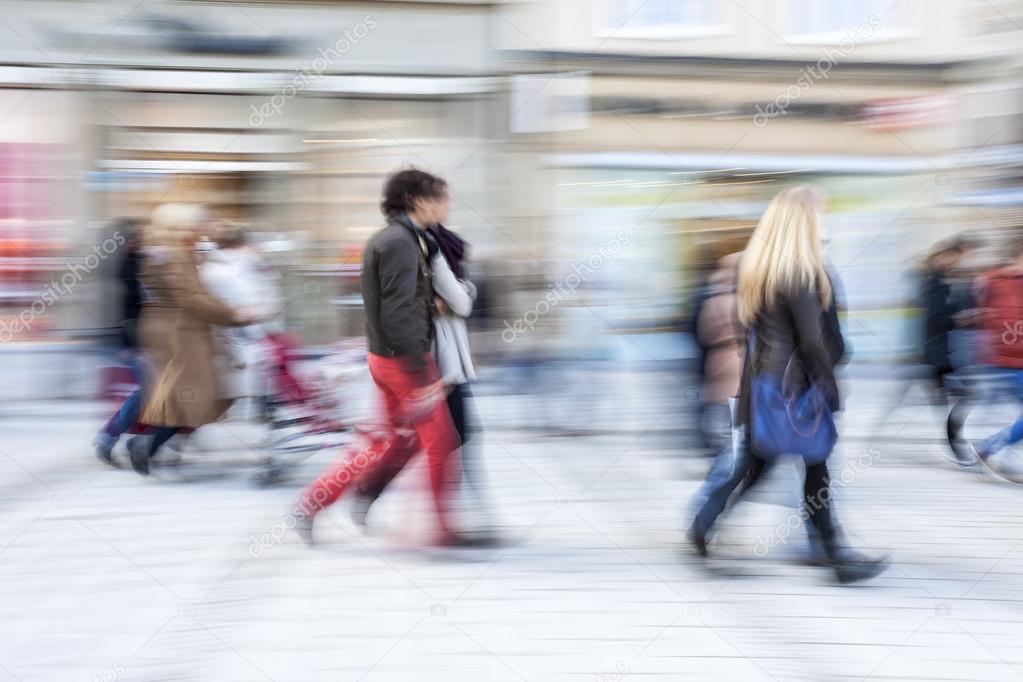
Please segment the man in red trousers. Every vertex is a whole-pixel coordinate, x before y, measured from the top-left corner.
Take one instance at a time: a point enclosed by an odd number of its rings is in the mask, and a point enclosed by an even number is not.
[[[361,286],[365,309],[369,372],[382,393],[387,422],[383,432],[372,435],[362,449],[343,454],[335,464],[305,489],[299,501],[296,530],[307,544],[312,544],[315,515],[338,499],[352,483],[379,466],[402,466],[419,448],[426,451],[431,488],[441,531],[441,544],[463,544],[467,541],[456,533],[451,523],[448,496],[459,454],[457,440],[438,371],[431,354],[434,305],[427,237],[422,230],[447,220],[450,200],[445,180],[419,170],[403,170],[388,178],[381,208],[389,223],[369,240],[364,250]]]

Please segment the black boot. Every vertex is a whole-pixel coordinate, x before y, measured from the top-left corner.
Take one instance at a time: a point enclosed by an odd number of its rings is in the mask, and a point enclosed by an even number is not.
[[[695,525],[689,528],[686,535],[687,539],[693,548],[700,557],[705,558],[708,556],[706,538],[705,534],[698,530]]]
[[[149,462],[152,436],[136,436],[128,441],[127,446],[129,454],[131,466],[135,472],[143,476],[149,476]]]
[[[831,564],[840,583],[845,584],[867,580],[877,576],[886,570],[891,563],[886,556],[870,556],[847,549],[843,549],[832,552]]]

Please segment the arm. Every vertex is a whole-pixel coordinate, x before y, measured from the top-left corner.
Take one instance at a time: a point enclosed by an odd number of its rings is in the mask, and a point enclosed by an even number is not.
[[[924,300],[927,319],[927,329],[934,335],[951,332],[955,327],[953,316],[957,310],[950,300],[950,290],[937,275],[932,275],[927,278],[924,287]]]
[[[413,363],[417,362],[422,350],[414,333],[412,321],[416,318],[416,291],[419,272],[419,255],[414,246],[398,239],[393,239],[380,245],[377,262],[380,298],[379,302],[381,330],[390,348],[398,354],[414,358]]]
[[[834,301],[823,314],[824,340],[832,365],[838,364],[843,361],[847,353],[847,349],[842,332],[838,314],[838,308]]]
[[[832,360],[825,340],[824,313],[818,295],[807,286],[797,286],[787,296],[794,329],[797,351],[810,380],[817,384],[824,393],[832,410],[838,409],[839,405],[837,383],[834,376]]]
[[[455,277],[442,254],[438,253],[433,259],[433,284],[435,293],[446,303],[453,313],[459,317],[466,318],[471,314],[476,292],[474,287],[470,286],[471,290],[467,290],[466,286]]]
[[[137,283],[139,275],[138,268],[138,262],[137,255],[133,253],[127,253],[121,260],[119,270],[119,277],[122,283],[127,286],[131,283]]]
[[[699,314],[694,323],[694,336],[701,347],[710,349],[731,331],[725,326],[731,324],[729,303],[722,294],[721,296],[708,297],[701,305]]]
[[[177,303],[180,308],[195,317],[210,324],[225,326],[234,326],[241,322],[233,309],[208,291],[201,280],[197,269],[188,257],[184,256],[176,262],[175,272],[175,278],[178,284],[177,293]]]

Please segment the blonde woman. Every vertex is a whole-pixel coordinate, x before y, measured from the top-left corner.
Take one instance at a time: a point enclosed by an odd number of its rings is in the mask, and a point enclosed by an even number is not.
[[[202,208],[194,204],[164,204],[153,211],[147,233],[147,248],[143,271],[147,300],[140,325],[140,340],[151,356],[156,368],[140,421],[153,429],[149,436],[134,439],[128,444],[132,468],[143,476],[149,473],[149,461],[163,444],[181,430],[191,430],[217,420],[230,403],[218,397],[213,358],[219,353],[212,331],[214,325],[229,326],[247,324],[253,320],[247,312],[234,310],[206,290],[199,276],[195,247],[207,223]]]
[[[845,352],[838,323],[832,281],[823,261],[820,228],[821,194],[810,188],[796,187],[784,190],[772,200],[756,228],[740,262],[737,291],[739,320],[747,330],[746,356],[740,386],[736,424],[744,434],[749,423],[752,384],[758,377],[769,375],[785,381],[790,391],[797,392],[812,383],[822,392],[832,412],[839,409],[839,392],[833,369]],[[836,526],[830,506],[829,476],[826,462],[807,463],[804,484],[804,509],[826,563],[831,565],[842,583],[871,578],[885,569],[885,561],[862,557],[838,546]],[[707,482],[714,489],[701,491],[703,501],[688,535],[700,553],[706,554],[706,536],[733,490],[747,477],[756,478],[768,464],[750,449],[746,435],[725,476]],[[760,540],[755,553],[762,555],[781,539]]]

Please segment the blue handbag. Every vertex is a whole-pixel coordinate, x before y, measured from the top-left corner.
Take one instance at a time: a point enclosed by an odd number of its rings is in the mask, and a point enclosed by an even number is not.
[[[750,423],[751,444],[753,452],[761,458],[770,460],[786,455],[799,455],[808,464],[822,463],[831,452],[837,440],[837,432],[832,412],[822,391],[812,382],[800,392],[790,390],[788,379],[795,352],[781,377],[766,374],[753,377],[751,382]],[[750,345],[750,360],[752,357],[754,336],[751,330]]]

